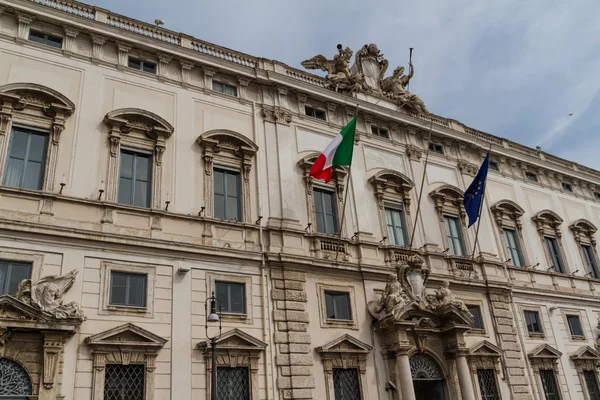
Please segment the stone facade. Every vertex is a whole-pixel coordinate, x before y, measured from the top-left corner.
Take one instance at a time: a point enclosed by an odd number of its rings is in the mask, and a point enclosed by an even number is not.
[[[218,325],[206,326],[206,299],[214,292],[226,302],[215,361],[227,388],[249,399],[339,399],[343,390],[360,399],[514,399],[580,399],[597,399],[598,332],[600,277],[596,235],[600,220],[600,172],[471,128],[454,120],[430,114],[419,97],[405,90],[414,68],[406,76],[400,66],[386,78],[387,62],[372,43],[357,51],[359,66],[352,65],[352,49],[341,47],[334,61],[320,55],[304,61],[305,67],[326,69],[326,79],[277,62],[251,56],[74,1],[0,0],[0,378],[0,393],[40,399],[102,400],[123,389],[119,380],[125,373],[146,399],[202,399],[210,396],[212,357],[206,337],[218,334]],[[308,176],[316,157],[355,114],[358,118],[352,172],[337,167],[329,184]],[[475,255],[471,257],[476,230],[467,229],[463,195],[490,147],[491,161]],[[129,157],[147,165],[135,178],[138,196],[123,197]],[[19,154],[18,133],[45,142],[39,153]],[[323,228],[325,213],[341,226],[341,238]],[[223,209],[226,181],[231,183],[233,206]],[[38,179],[25,184],[25,164]],[[401,226],[389,222],[393,211],[402,216]],[[143,280],[140,292],[128,281]]]

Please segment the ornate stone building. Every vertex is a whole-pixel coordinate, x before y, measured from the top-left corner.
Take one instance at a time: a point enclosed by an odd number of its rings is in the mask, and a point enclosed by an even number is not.
[[[422,99],[406,90],[416,69],[398,67],[387,77],[388,63],[373,43],[355,51],[340,45],[336,57],[315,56],[301,64],[328,71],[325,78],[277,62],[247,55],[81,3],[62,0],[0,0],[0,399],[206,399],[209,395],[212,358],[207,348],[205,299],[214,292],[220,301],[223,332],[218,341],[216,361],[220,399],[410,400],[415,399],[599,399],[597,346],[600,281],[596,237],[600,219],[600,172],[429,113]],[[355,114],[358,103],[358,126],[351,177],[340,167],[329,184],[310,179],[307,174],[317,155]],[[467,229],[462,196],[491,146],[491,160],[479,238],[473,259],[474,229]],[[343,224],[340,220],[346,190],[349,194]]]

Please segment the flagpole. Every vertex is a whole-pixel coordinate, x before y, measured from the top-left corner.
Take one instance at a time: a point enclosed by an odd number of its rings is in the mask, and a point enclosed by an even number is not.
[[[431,135],[433,122],[430,122],[430,126],[428,138],[426,146],[426,154],[423,173],[422,176],[421,185],[417,202],[417,209],[414,223],[410,241],[409,245],[409,249],[412,249],[415,234],[419,216],[421,207],[421,200],[423,192],[424,187],[424,183],[426,175],[426,171],[428,164],[429,148],[429,144],[431,139]]]
[[[482,197],[479,208],[478,219],[477,223],[475,240],[472,252],[471,258],[474,262],[475,257],[476,247],[478,242],[478,238],[482,217],[481,213],[483,208],[483,204],[485,200],[485,190],[487,182],[487,176],[483,183],[482,192]],[[488,155],[491,151],[491,143],[488,150]],[[489,158],[488,160],[488,165],[489,163]]]

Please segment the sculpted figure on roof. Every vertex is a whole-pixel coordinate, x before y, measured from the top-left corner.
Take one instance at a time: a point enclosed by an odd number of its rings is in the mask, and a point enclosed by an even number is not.
[[[333,60],[329,60],[324,56],[320,54],[310,59],[304,61],[300,64],[305,68],[310,69],[320,69],[327,72],[326,78],[328,82],[329,87],[337,92],[339,91],[350,92],[362,89],[364,85],[364,78],[361,74],[351,71],[349,62],[354,52],[348,46],[344,49],[342,45],[338,44],[337,48],[339,52],[333,58]]]
[[[401,107],[405,107],[411,112],[417,114],[430,114],[424,103],[419,96],[411,93],[406,89],[410,80],[414,74],[414,68],[411,60],[409,64],[409,75],[404,74],[405,69],[404,66],[397,67],[393,72],[392,76],[386,78],[381,81],[381,89],[385,95],[397,101]]]

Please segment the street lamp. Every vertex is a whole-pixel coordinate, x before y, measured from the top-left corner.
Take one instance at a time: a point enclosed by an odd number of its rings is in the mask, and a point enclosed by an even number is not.
[[[221,310],[221,306],[213,291],[212,296],[206,299],[205,304],[205,308],[206,322],[205,327],[206,337],[210,340],[211,348],[211,360],[212,364],[211,381],[211,400],[217,400],[217,378],[216,355],[217,340],[221,337],[222,330],[221,319],[219,315]],[[219,336],[208,337],[208,323],[219,322]],[[209,301],[210,303],[210,314],[208,310]],[[219,312],[217,312],[217,304],[218,308]]]

